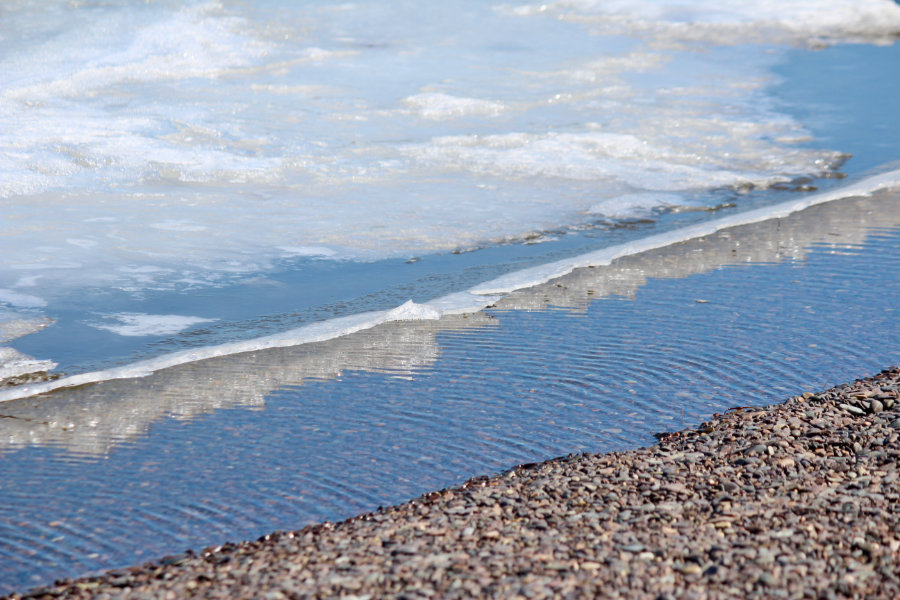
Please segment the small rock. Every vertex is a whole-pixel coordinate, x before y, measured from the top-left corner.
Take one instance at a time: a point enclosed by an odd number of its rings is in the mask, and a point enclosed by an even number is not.
[[[335,524],[319,525],[300,532],[204,551],[202,560],[186,553],[85,581],[64,582],[28,597],[117,598],[125,594],[136,600],[189,597],[337,597],[358,600],[386,597],[601,597],[610,591],[623,597],[733,598],[852,597],[892,600],[900,597],[896,563],[900,525],[897,453],[900,448],[900,417],[876,391],[895,396],[900,369],[894,368],[866,381],[836,387],[804,402],[729,412],[696,429],[669,436],[653,447],[606,455],[576,455],[519,468],[505,475],[473,479],[459,488],[431,493],[416,501]],[[862,402],[875,416],[860,419]],[[301,548],[281,543],[296,536]]]
[[[392,549],[391,553],[395,555],[414,555],[418,553],[421,545],[415,544],[404,544]]]
[[[703,570],[701,566],[695,563],[688,563],[676,569],[685,575],[696,574],[701,573]]]

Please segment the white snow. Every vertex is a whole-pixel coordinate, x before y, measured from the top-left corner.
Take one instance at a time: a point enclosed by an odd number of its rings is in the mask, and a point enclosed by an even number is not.
[[[88,323],[98,329],[106,330],[124,336],[150,336],[173,335],[199,324],[212,322],[216,319],[177,315],[156,315],[141,313],[120,313],[104,316],[105,321]]]

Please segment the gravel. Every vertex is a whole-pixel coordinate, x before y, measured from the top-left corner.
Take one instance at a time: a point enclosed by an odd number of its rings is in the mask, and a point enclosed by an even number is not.
[[[431,493],[409,502],[338,523],[324,523],[293,532],[277,532],[256,540],[164,557],[152,563],[77,580],[68,580],[12,598],[357,598],[491,597],[514,598],[636,597],[657,598],[900,598],[900,368],[891,368],[871,378],[790,399],[778,406],[734,408],[693,430],[661,434],[657,446],[603,455],[573,455],[538,464],[523,465],[497,476],[475,478],[458,487]]]

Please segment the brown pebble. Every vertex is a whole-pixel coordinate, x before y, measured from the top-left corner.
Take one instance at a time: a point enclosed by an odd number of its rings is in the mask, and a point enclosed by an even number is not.
[[[892,368],[870,378],[804,397],[804,401],[755,409],[753,397],[741,402],[747,409],[727,412],[694,429],[665,435],[656,446],[604,455],[581,454],[523,466],[492,477],[479,477],[461,485],[339,523],[325,523],[256,540],[167,557],[154,563],[36,590],[32,597],[77,598],[347,598],[614,597],[761,598],[788,597],[894,599],[900,597],[900,537],[900,472],[900,414],[876,395],[896,392],[900,383],[900,369]],[[856,403],[868,402],[868,415]]]

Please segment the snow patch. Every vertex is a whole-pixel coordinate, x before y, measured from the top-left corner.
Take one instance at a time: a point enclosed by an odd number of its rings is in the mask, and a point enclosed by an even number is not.
[[[44,307],[48,304],[44,299],[33,295],[21,293],[5,288],[0,288],[0,303],[5,303],[16,307],[25,308],[39,308]]]
[[[89,323],[92,327],[113,332],[119,335],[128,336],[173,335],[200,323],[212,322],[216,319],[176,315],[154,315],[142,313],[119,313],[112,315],[106,315],[106,319],[117,321],[119,323]]]

